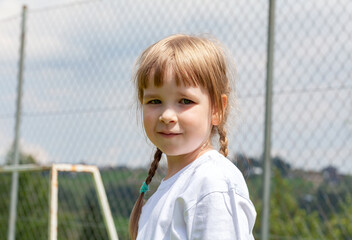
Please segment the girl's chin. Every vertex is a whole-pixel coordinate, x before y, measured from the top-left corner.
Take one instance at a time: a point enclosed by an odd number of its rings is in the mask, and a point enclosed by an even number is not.
[[[169,157],[169,156],[172,157],[180,156],[188,154],[192,152],[193,151],[178,150],[166,149],[162,150],[164,149],[160,149],[165,155]]]
[[[198,147],[199,148],[189,149],[176,149],[178,150],[172,149],[164,149],[164,150],[160,148],[160,149],[167,157],[171,157],[184,156],[188,155],[192,156],[197,155],[197,156],[202,154],[202,152],[204,152],[208,151],[208,147],[207,149]]]
[[[186,141],[180,142],[181,141],[175,142],[171,142],[173,141],[167,142],[153,142],[155,146],[157,146],[166,156],[171,157],[190,155],[192,156],[197,155],[201,155],[203,151],[204,152],[208,151],[209,149],[213,149],[212,145],[209,140],[204,142],[197,140],[199,141],[196,140],[192,142],[189,141],[185,142]]]

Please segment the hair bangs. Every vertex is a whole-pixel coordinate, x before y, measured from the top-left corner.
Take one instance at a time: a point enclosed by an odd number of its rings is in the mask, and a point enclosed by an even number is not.
[[[178,63],[172,58],[170,59],[159,59],[152,65],[147,69],[145,71],[141,71],[138,81],[138,85],[140,90],[147,88],[149,83],[153,83],[157,87],[161,87],[163,84],[166,78],[170,77],[170,72],[171,70],[171,75],[174,79],[176,81],[176,85],[179,86],[182,84],[185,86],[192,86],[194,87],[200,85],[204,86],[204,83],[200,81],[200,79],[194,71],[194,70],[191,66]],[[145,74],[141,73],[144,72]]]
[[[181,63],[176,61],[175,61],[173,65],[173,71],[174,77],[176,81],[177,86],[180,86],[178,85],[183,84],[185,86],[190,86],[195,87],[201,85],[203,85],[194,70],[190,65]]]

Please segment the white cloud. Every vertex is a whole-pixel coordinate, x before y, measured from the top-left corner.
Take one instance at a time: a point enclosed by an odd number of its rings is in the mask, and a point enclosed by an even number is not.
[[[24,140],[21,140],[21,151],[26,155],[30,155],[37,161],[35,162],[41,165],[45,165],[50,164],[50,158],[49,154],[43,147],[38,144],[31,143]]]
[[[11,139],[10,138],[8,134],[4,131],[0,129],[0,165],[5,163],[5,159],[6,155],[8,152],[11,146],[11,144],[13,140]]]
[[[26,155],[32,155],[37,162],[38,163],[42,165],[51,163],[50,162],[50,157],[46,150],[41,146],[38,144],[31,143],[26,141],[22,139],[20,142],[20,148],[22,153]],[[0,129],[0,164],[4,164],[6,155],[7,155],[13,141],[14,140],[9,137],[9,132],[3,130],[1,131]]]

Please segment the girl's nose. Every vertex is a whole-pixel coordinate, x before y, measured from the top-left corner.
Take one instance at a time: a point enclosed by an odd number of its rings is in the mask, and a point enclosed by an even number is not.
[[[172,123],[177,121],[177,115],[174,110],[170,109],[165,109],[167,110],[163,111],[159,118],[160,121],[166,124]]]

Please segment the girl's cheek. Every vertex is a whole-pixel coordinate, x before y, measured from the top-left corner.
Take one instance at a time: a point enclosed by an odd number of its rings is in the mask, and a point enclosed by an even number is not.
[[[144,112],[143,110],[143,122],[145,126],[145,127],[149,127],[153,124],[155,120],[154,121],[155,117],[155,113],[152,111],[145,110]]]

